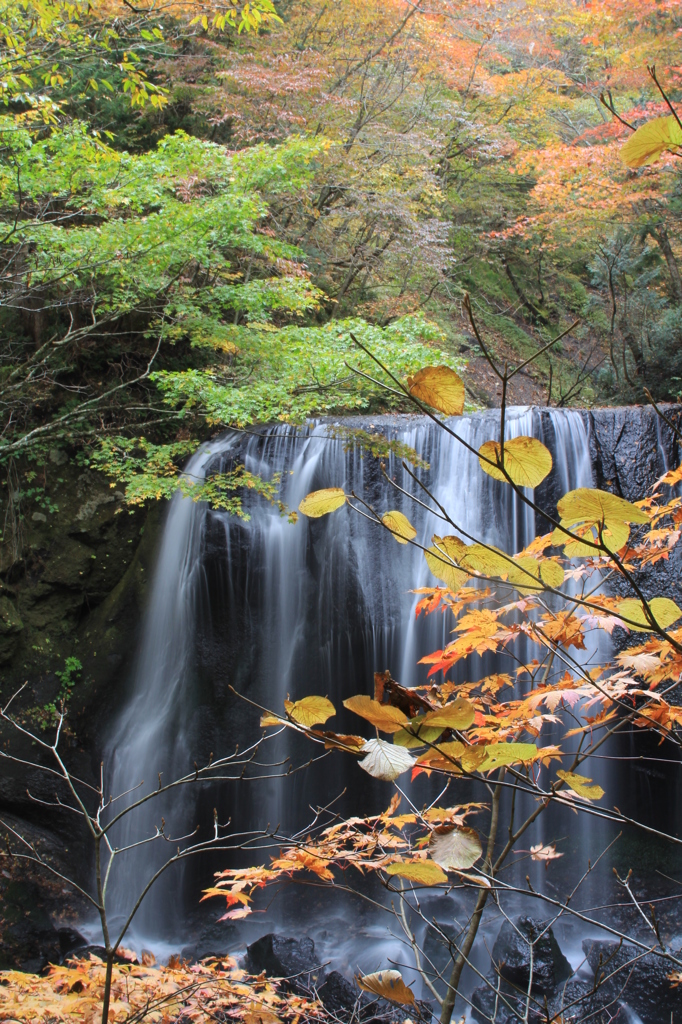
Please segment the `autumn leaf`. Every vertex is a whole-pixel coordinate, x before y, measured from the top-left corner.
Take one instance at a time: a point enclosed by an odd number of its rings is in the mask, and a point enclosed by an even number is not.
[[[395,970],[386,970],[363,976],[356,976],[357,985],[363,990],[385,999],[405,1005],[414,1005],[416,1000],[410,988],[406,986],[399,971]]]
[[[609,550],[618,551],[626,544],[629,536],[629,523],[642,524],[650,522],[645,512],[624,499],[605,491],[589,488],[579,488],[564,495],[556,505],[561,519],[561,526],[594,543],[601,529],[603,540]],[[594,549],[579,541],[574,541],[562,530],[556,528],[551,538],[556,545],[564,545],[567,557],[585,557],[596,553]]]
[[[359,752],[366,742],[366,738],[355,735],[340,734],[330,731],[311,729],[311,734],[325,739],[325,749],[339,749],[354,752]]]
[[[426,367],[420,370],[412,377],[408,377],[408,386],[411,395],[447,416],[460,416],[464,410],[465,390],[463,382],[457,373],[445,365],[437,367]]]
[[[403,748],[379,739],[373,739],[366,742],[362,749],[366,756],[359,763],[360,767],[375,778],[385,781],[392,781],[415,764],[414,758]]]
[[[407,728],[401,729],[393,735],[393,743],[408,749],[420,747],[427,743],[432,743],[436,741],[443,731],[443,727],[430,728],[423,725],[424,717],[422,714],[409,721]]]
[[[557,852],[555,844],[542,845],[541,843],[536,845],[531,846],[530,851],[531,859],[537,861],[545,863],[545,868],[547,869],[551,860],[560,858],[565,854]]]
[[[444,825],[435,828],[432,832],[429,843],[429,852],[434,862],[447,870],[466,870],[472,867],[482,854],[482,847],[478,834],[474,829],[452,825]]]
[[[475,710],[471,702],[463,698],[459,698],[439,709],[426,713],[423,720],[425,726],[465,730],[474,722]]]
[[[467,550],[467,545],[455,536],[447,536],[443,538],[435,535],[432,540],[434,546],[427,549],[424,553],[427,564],[430,570],[436,578],[442,581],[452,590],[459,590],[468,579],[468,575],[455,565]]]
[[[319,518],[334,511],[346,503],[346,497],[342,488],[326,488],[308,494],[299,504],[299,511],[308,517],[313,518]]]
[[[279,717],[269,712],[265,712],[260,719],[260,725],[262,728],[282,725],[282,719]]]
[[[344,706],[369,722],[381,731],[388,733],[395,733],[409,721],[407,717],[399,708],[382,704],[366,695],[358,695],[344,700]]]
[[[564,569],[559,562],[553,559],[545,558],[540,563],[540,576],[543,582],[550,588],[557,589],[563,585],[565,577]]]
[[[642,604],[637,598],[630,598],[619,602],[617,606],[618,614],[632,621],[627,623],[627,628],[634,632],[652,632],[652,627],[647,618]],[[666,629],[674,623],[681,616],[682,612],[673,600],[669,598],[657,597],[648,602],[653,617],[661,629]],[[641,625],[632,625],[633,621]]]
[[[385,869],[387,874],[396,875],[410,881],[426,885],[432,885],[447,882],[447,876],[440,866],[432,860],[421,860],[419,861],[400,861],[389,864]]]
[[[382,517],[382,522],[387,529],[391,531],[396,541],[401,544],[406,544],[416,536],[417,532],[405,515],[398,511],[388,511]]]
[[[621,159],[628,167],[636,168],[648,165],[658,159],[665,150],[676,149],[682,145],[682,131],[675,117],[671,116],[653,119],[637,129],[620,150]]]
[[[518,763],[531,762],[537,758],[538,750],[534,744],[524,743],[497,743],[485,747],[486,758],[479,767],[479,771],[486,772],[499,767],[512,765]]]
[[[557,775],[578,795],[588,800],[599,800],[604,794],[604,790],[598,785],[592,785],[592,779],[568,771],[558,770]]]
[[[536,488],[552,469],[552,455],[543,443],[535,438],[526,436],[519,436],[504,442],[504,468],[514,484],[521,487]],[[483,471],[495,479],[506,482],[507,478],[500,467],[502,450],[499,442],[491,440],[483,444],[479,450],[479,462]]]
[[[294,721],[304,726],[310,727],[317,724],[323,724],[337,712],[334,706],[327,698],[318,696],[309,696],[295,702],[284,700],[285,711]]]

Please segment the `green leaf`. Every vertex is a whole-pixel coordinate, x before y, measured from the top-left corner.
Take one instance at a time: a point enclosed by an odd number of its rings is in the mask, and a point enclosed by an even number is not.
[[[341,507],[346,501],[346,497],[342,488],[326,488],[308,494],[299,504],[299,511],[308,517],[314,518],[318,518],[330,513]]]
[[[536,438],[525,436],[519,436],[504,442],[504,468],[515,485],[523,487],[535,488],[542,482],[552,469],[552,456],[548,449]],[[496,480],[505,481],[507,480],[500,466],[502,451],[500,443],[492,440],[483,444],[479,450],[479,461],[482,469]],[[491,460],[492,465],[487,460]]]

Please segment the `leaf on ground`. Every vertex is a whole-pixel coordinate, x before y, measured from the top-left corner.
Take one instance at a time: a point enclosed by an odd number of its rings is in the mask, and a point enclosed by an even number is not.
[[[334,706],[327,698],[318,696],[309,696],[295,702],[284,700],[285,712],[296,722],[307,727],[319,724],[323,724],[337,712]]]
[[[465,870],[472,867],[482,854],[482,846],[477,832],[471,828],[452,825],[444,825],[436,828],[432,831],[429,844],[429,853],[435,863],[448,870]]]
[[[417,532],[413,526],[404,514],[398,511],[388,511],[382,517],[382,522],[387,529],[391,531],[396,541],[401,544],[406,544],[416,536]]]
[[[388,733],[395,733],[408,722],[408,718],[403,711],[390,705],[384,705],[366,695],[356,695],[344,701],[344,706],[369,722],[381,731]]]
[[[299,504],[299,511],[308,517],[313,518],[319,518],[334,511],[346,503],[346,497],[342,488],[326,488],[308,494]]]
[[[373,777],[385,781],[392,781],[401,774],[413,767],[415,759],[403,748],[379,739],[373,739],[366,742],[362,749],[366,756],[359,762],[360,767]]]
[[[441,708],[426,713],[423,720],[425,726],[437,727],[464,730],[473,724],[475,716],[474,706],[464,698],[459,698]]]
[[[578,795],[588,800],[599,800],[604,794],[604,790],[597,784],[592,785],[592,779],[568,771],[558,770],[557,775]]]
[[[363,990],[385,999],[407,1005],[414,1005],[416,1000],[410,988],[406,986],[399,971],[395,970],[385,970],[368,975],[356,977],[357,984]]]
[[[504,468],[515,485],[522,487],[535,488],[542,482],[552,469],[552,455],[543,443],[535,438],[526,436],[519,436],[504,442]],[[479,450],[479,461],[482,469],[495,480],[508,481],[499,465],[503,450],[499,442],[491,440],[483,444]]]
[[[630,598],[619,602],[617,606],[618,614],[641,625],[632,625],[631,621],[627,624],[627,628],[634,632],[652,632],[652,627],[648,621],[642,604],[637,598]],[[660,628],[666,629],[675,622],[682,615],[682,611],[672,599],[668,598],[657,597],[649,601],[649,607]]]
[[[464,410],[465,390],[463,381],[455,371],[446,366],[441,365],[436,367],[426,367],[420,370],[412,377],[408,377],[408,386],[411,395],[447,416],[460,416]]]
[[[440,883],[447,882],[447,875],[434,860],[422,860],[420,861],[400,861],[389,864],[385,869],[387,874],[396,875],[410,881],[426,885],[434,885]]]

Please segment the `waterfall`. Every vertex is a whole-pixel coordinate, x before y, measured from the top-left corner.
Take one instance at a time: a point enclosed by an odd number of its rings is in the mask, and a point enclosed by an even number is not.
[[[342,700],[355,693],[372,691],[374,671],[388,668],[406,686],[426,681],[426,669],[417,660],[448,642],[451,625],[442,614],[415,619],[416,587],[434,584],[419,549],[399,545],[385,532],[346,508],[319,521],[302,518],[293,526],[260,497],[247,493],[248,522],[176,495],[169,509],[129,700],[112,728],[108,744],[109,790],[114,796],[141,785],[136,794],[156,788],[159,771],[165,780],[191,769],[192,762],[252,741],[259,733],[257,713],[229,689],[280,712],[287,695],[296,700],[310,693],[327,694],[339,711],[333,727],[348,732],[358,725],[342,707]],[[339,485],[381,510],[402,510],[416,527],[420,542],[447,531],[438,519],[390,485],[373,459],[329,436],[326,425],[319,423],[300,428],[283,425],[243,435],[231,434],[200,449],[185,471],[196,477],[241,463],[266,477],[281,473],[281,497],[293,509],[310,490]],[[527,545],[536,533],[535,515],[508,487],[483,473],[474,454],[426,418],[393,416],[361,421],[361,427],[375,428],[412,446],[431,467],[416,473],[463,530],[513,553]],[[332,767],[230,789],[218,810],[243,828],[279,824],[287,830],[305,825],[311,804],[348,791],[340,807],[362,815],[386,804],[387,785],[359,775],[353,759],[336,757]],[[547,507],[558,495],[576,487],[592,485],[587,419],[579,411],[520,408],[507,410],[506,437],[528,434],[541,437],[553,453],[555,467],[538,500]],[[147,936],[176,934],[182,923],[182,879],[175,867],[145,898],[137,922],[137,933]],[[180,834],[206,815],[209,807],[193,803],[194,790],[162,808],[130,816],[115,838],[119,848],[151,835],[163,812],[171,833]],[[111,904],[121,918],[155,865],[156,842],[120,854],[112,879]],[[473,450],[499,433],[499,413],[490,411],[449,422]],[[269,749],[269,758],[308,759],[311,749],[286,734]],[[393,457],[386,461],[386,475],[405,491],[425,498],[418,485]],[[487,655],[479,662],[481,676],[497,670],[495,657]],[[467,668],[460,663],[453,677],[464,680]]]

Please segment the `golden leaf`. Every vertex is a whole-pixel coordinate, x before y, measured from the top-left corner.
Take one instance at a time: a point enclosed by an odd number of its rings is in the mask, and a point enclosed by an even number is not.
[[[366,695],[358,695],[344,700],[344,706],[369,722],[381,731],[388,733],[395,733],[408,722],[408,718],[401,710],[390,705],[384,705]]]
[[[475,715],[475,709],[469,701],[463,698],[458,698],[454,701],[441,708],[426,713],[423,720],[425,726],[465,730],[473,723]]]
[[[395,970],[386,970],[363,976],[357,976],[356,980],[359,987],[364,990],[385,999],[407,1005],[415,1005],[415,997],[411,990],[405,984],[399,971]]]
[[[410,393],[416,398],[447,416],[458,416],[462,414],[464,408],[465,392],[464,383],[455,371],[446,366],[426,367],[420,370],[412,377],[408,377],[408,385]]]
[[[382,522],[392,533],[396,541],[401,544],[406,544],[416,536],[417,532],[405,515],[398,511],[388,511],[382,517]]]
[[[285,711],[292,719],[300,724],[308,727],[318,724],[323,724],[337,712],[334,706],[327,698],[318,696],[309,696],[295,702],[284,700]]]
[[[653,119],[637,129],[620,150],[621,159],[629,167],[635,168],[647,165],[657,160],[664,151],[673,147],[682,146],[682,132],[674,116],[670,116]]]
[[[482,854],[482,846],[477,832],[471,828],[452,825],[444,825],[436,828],[432,831],[429,844],[429,852],[434,862],[447,870],[465,870],[473,866]]]
[[[455,536],[447,536],[443,538],[434,535],[432,541],[435,546],[430,548],[424,552],[425,558],[429,569],[437,579],[442,580],[451,590],[457,590],[461,588],[468,578],[467,574],[455,565],[468,549],[466,544]]]
[[[540,575],[543,582],[549,587],[557,589],[563,585],[565,576],[563,568],[557,560],[549,559],[543,559],[540,564]]]
[[[282,724],[282,719],[268,711],[261,716],[260,721],[260,726],[263,728],[273,726],[277,726]]]
[[[319,518],[334,511],[343,505],[346,501],[346,497],[342,488],[325,488],[308,494],[299,504],[299,511],[308,517],[313,518]]]
[[[389,864],[385,869],[387,874],[396,875],[410,881],[426,885],[434,885],[440,883],[447,882],[447,876],[440,866],[432,860],[404,862],[400,861]]]
[[[592,779],[570,772],[558,770],[557,775],[576,793],[580,796],[588,800],[599,800],[604,794],[604,790],[598,785],[591,785]]]
[[[537,757],[538,751],[534,744],[524,743],[497,743],[485,747],[486,758],[479,767],[480,772],[486,772],[504,766],[532,761]]]
[[[552,457],[545,445],[535,438],[526,436],[519,436],[504,442],[504,468],[515,485],[523,487],[536,488],[552,469]],[[482,470],[495,479],[503,481],[507,479],[499,466],[502,452],[500,443],[492,440],[483,444],[479,450],[479,460]]]
[[[629,538],[629,523],[643,524],[649,522],[649,518],[645,512],[620,497],[598,489],[579,488],[564,495],[557,504],[562,526],[592,542],[596,542],[600,529],[605,544],[610,551],[619,551]],[[587,545],[572,540],[561,530],[555,529],[552,538],[554,545],[564,545],[567,557],[580,557],[597,553]]]

